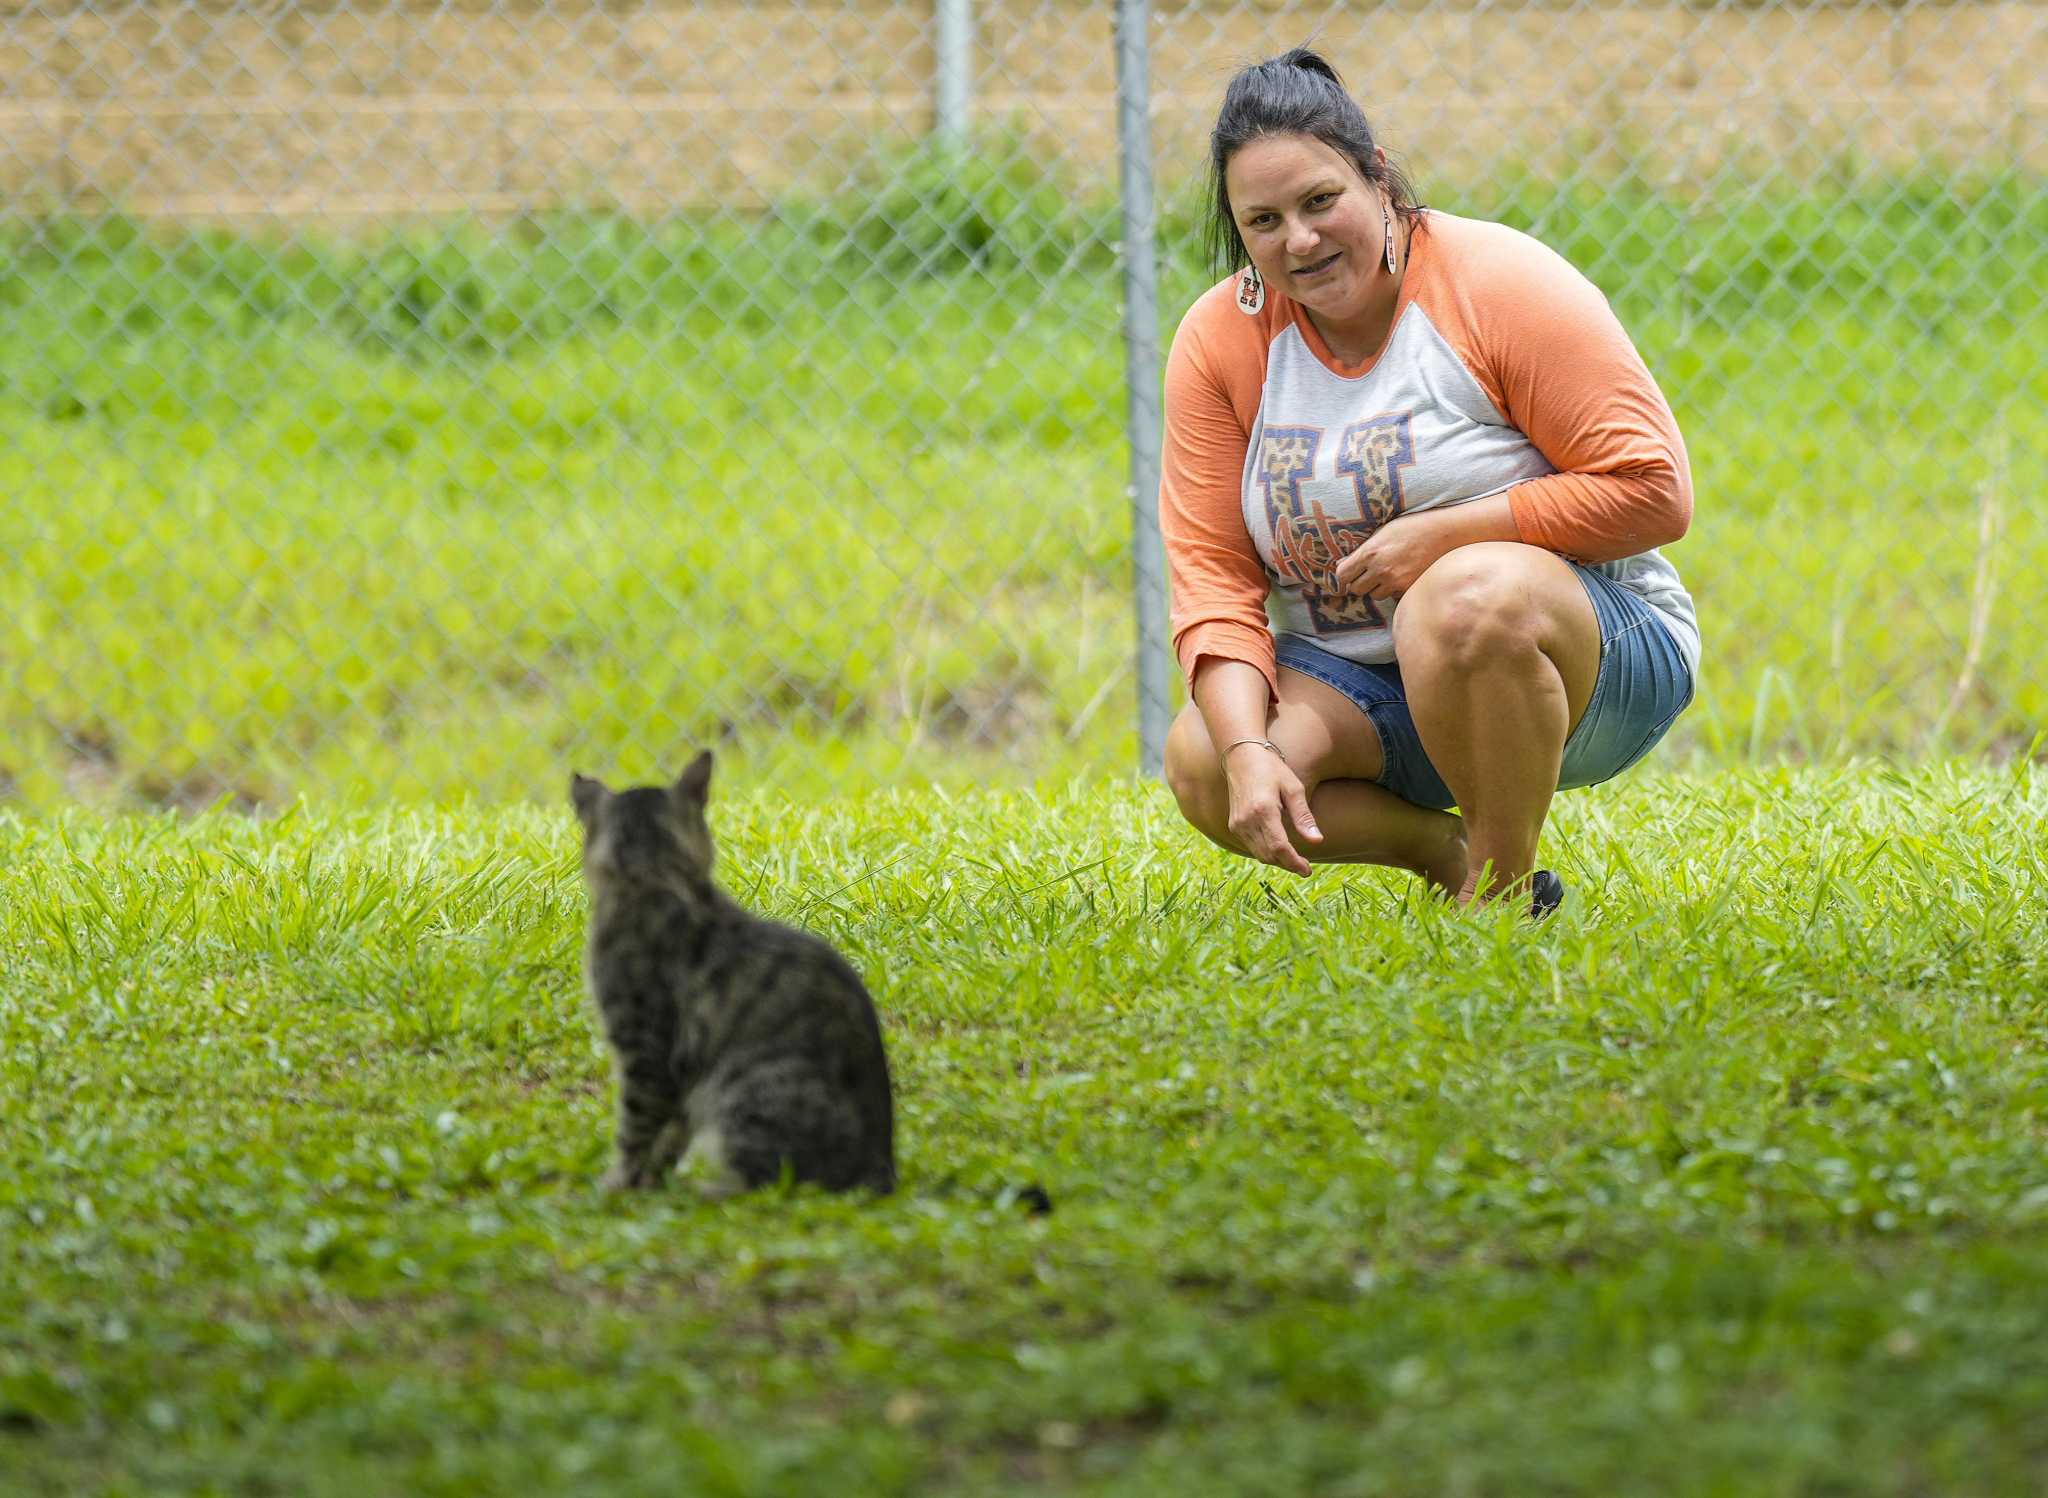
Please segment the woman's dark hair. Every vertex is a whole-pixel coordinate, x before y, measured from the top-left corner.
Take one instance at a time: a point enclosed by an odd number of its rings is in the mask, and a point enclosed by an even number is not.
[[[1206,247],[1215,272],[1222,275],[1246,263],[1248,256],[1231,209],[1226,184],[1226,166],[1239,149],[1261,137],[1292,134],[1314,137],[1349,160],[1366,180],[1385,192],[1395,213],[1411,219],[1421,211],[1405,173],[1391,162],[1380,164],[1373,134],[1362,110],[1345,89],[1333,65],[1309,47],[1297,47],[1278,57],[1240,69],[1228,85],[1211,137],[1213,206]]]

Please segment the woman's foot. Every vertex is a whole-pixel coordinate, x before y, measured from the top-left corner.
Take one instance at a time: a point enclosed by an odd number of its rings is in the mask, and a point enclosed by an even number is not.
[[[1527,898],[1529,918],[1539,921],[1547,918],[1558,909],[1564,899],[1565,887],[1560,877],[1551,870],[1539,869],[1523,880],[1516,881],[1508,889],[1500,889],[1489,880],[1487,890],[1482,895],[1475,887],[1479,881],[1470,875],[1458,886],[1439,884],[1435,875],[1426,875],[1439,894],[1469,908],[1505,898]]]

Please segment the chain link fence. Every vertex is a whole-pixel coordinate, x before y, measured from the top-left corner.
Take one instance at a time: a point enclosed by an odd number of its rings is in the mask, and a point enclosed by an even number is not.
[[[1145,425],[1155,420],[1159,345],[1206,279],[1197,250],[1206,129],[1231,69],[1309,39],[1333,57],[1431,205],[1530,228],[1604,287],[1676,406],[1695,462],[1696,528],[1672,553],[1701,607],[1707,674],[1664,759],[2038,751],[2048,691],[2031,612],[2047,573],[2048,10],[2040,4],[1034,4],[1027,0],[296,5],[0,0],[0,460],[10,585],[0,789],[17,798],[274,805],[293,797],[556,796],[570,766],[636,776],[721,744],[732,775],[795,790],[1129,768],[1178,696],[1143,548]]]

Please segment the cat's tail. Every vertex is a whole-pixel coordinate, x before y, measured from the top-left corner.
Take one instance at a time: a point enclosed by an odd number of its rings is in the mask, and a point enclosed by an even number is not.
[[[1016,1210],[1030,1216],[1044,1216],[1054,1210],[1053,1198],[1038,1182],[1007,1184],[994,1189],[963,1184],[957,1174],[949,1174],[936,1182],[932,1188],[933,1194],[948,1196],[974,1196],[1004,1210]]]
[[[1049,1215],[1053,1210],[1053,1200],[1037,1181],[1020,1185],[1010,1185],[1002,1188],[996,1193],[995,1202],[998,1207],[1019,1209],[1032,1216]]]

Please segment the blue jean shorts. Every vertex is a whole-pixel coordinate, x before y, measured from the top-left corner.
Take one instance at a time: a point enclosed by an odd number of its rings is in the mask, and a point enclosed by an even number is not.
[[[1601,658],[1596,682],[1582,716],[1563,747],[1559,789],[1594,785],[1626,770],[1653,749],[1694,696],[1693,676],[1671,633],[1642,598],[1594,570],[1573,564],[1594,608],[1601,637]],[[1277,663],[1318,680],[1344,694],[1370,719],[1378,734],[1385,762],[1377,783],[1412,803],[1441,810],[1452,807],[1456,800],[1425,753],[1411,715],[1398,665],[1363,665],[1335,655],[1302,636],[1284,632],[1277,637]]]

